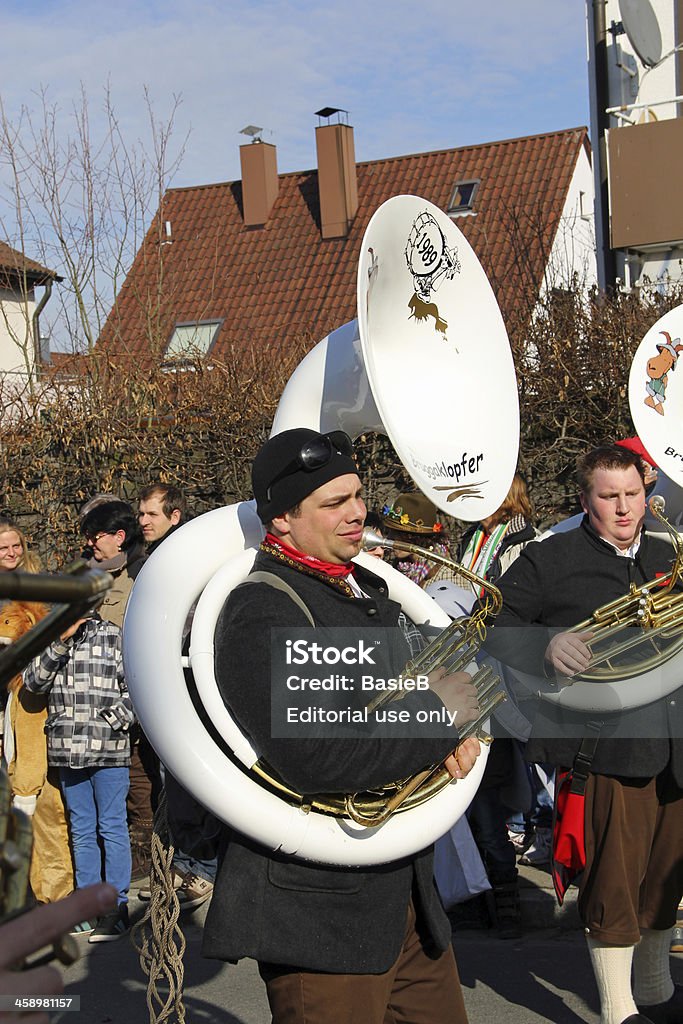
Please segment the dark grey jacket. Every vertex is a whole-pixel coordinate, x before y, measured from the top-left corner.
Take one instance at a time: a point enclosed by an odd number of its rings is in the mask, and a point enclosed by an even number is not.
[[[671,544],[643,533],[636,559],[619,555],[592,530],[585,516],[579,528],[528,545],[498,583],[505,603],[489,635],[486,647],[506,664],[543,677],[543,654],[552,635],[588,619],[595,609],[628,593],[631,582],[638,586],[669,570],[673,554]],[[624,711],[614,715],[582,715],[564,711],[549,702],[540,702],[535,711],[526,757],[570,767],[579,748],[587,720],[601,719],[604,723],[592,766],[594,773],[653,778],[670,763],[679,784],[683,784],[683,694],[679,689],[665,699],[636,710]],[[534,623],[532,629],[519,629]]]
[[[362,869],[316,865],[273,853],[234,833],[226,843],[205,928],[203,952],[208,956],[231,961],[248,955],[256,960],[336,973],[379,973],[388,969],[398,955],[404,934],[408,903],[412,893],[417,908],[418,930],[430,955],[442,952],[450,942],[450,926],[434,886],[432,849],[393,863]],[[234,590],[219,619],[216,637],[216,675],[224,699],[265,760],[300,792],[353,792],[379,782],[387,783],[443,759],[454,747],[458,733],[439,738],[388,739],[272,739],[270,716],[270,632],[274,626],[311,626],[291,598],[262,582]],[[284,565],[261,551],[253,568],[274,573],[297,590],[319,626],[397,626],[399,606],[387,598],[384,581],[360,569],[355,575],[368,599],[351,598],[338,586]],[[434,708],[441,704],[433,694],[412,694],[402,700],[400,706]],[[404,660],[393,666],[396,674],[403,666]],[[407,647],[400,656],[408,659]]]

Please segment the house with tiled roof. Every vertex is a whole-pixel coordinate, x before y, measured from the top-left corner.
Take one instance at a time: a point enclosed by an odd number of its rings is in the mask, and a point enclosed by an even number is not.
[[[519,325],[520,310],[545,290],[594,281],[593,182],[587,130],[583,127],[515,139],[356,163],[353,128],[341,119],[316,128],[317,169],[278,174],[276,147],[258,140],[240,147],[242,180],[168,190],[114,305],[98,344],[112,354],[142,362],[160,359],[170,362],[206,352],[215,361],[244,350],[276,350],[296,339],[311,345],[356,315],[356,273],[363,234],[372,215],[385,200],[402,193],[424,197],[448,214],[467,237],[486,271],[510,331]]]
[[[39,321],[40,315],[51,295],[53,284],[62,280],[59,275],[0,240],[0,377],[14,382],[19,385],[35,374],[37,370],[49,357],[41,338]],[[42,288],[42,293],[37,300],[35,288]]]

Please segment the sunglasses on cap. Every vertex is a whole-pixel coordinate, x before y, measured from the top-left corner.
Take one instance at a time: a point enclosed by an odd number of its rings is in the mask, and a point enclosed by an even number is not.
[[[308,471],[314,471],[322,468],[328,464],[335,454],[351,457],[353,453],[353,444],[349,435],[342,431],[334,431],[318,436],[304,443],[296,457],[287,464],[274,478],[267,489],[266,496],[268,501],[272,501],[272,487],[282,479],[301,469]]]

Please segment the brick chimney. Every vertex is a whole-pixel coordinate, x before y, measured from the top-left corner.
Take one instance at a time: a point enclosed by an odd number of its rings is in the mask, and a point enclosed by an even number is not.
[[[246,226],[262,226],[267,220],[278,194],[279,184],[277,168],[276,146],[258,140],[254,142],[240,146],[240,153],[244,222]]]
[[[321,223],[322,239],[346,237],[358,208],[357,182],[353,128],[347,124],[337,123],[316,127],[316,140]],[[319,113],[326,117],[325,111]]]

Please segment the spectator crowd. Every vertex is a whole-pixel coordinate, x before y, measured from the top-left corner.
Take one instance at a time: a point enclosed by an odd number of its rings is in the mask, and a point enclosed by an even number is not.
[[[154,817],[162,786],[166,787],[170,825],[176,850],[174,881],[181,910],[194,908],[210,898],[215,874],[217,825],[206,826],[207,815],[163,768],[137,720],[126,684],[122,656],[122,633],[126,607],[134,582],[147,557],[182,523],[187,511],[181,490],[164,484],[152,484],[140,492],[137,509],[112,494],[96,494],[80,511],[81,558],[111,575],[112,584],[99,608],[69,626],[10,683],[4,709],[3,760],[8,772],[14,806],[32,816],[34,842],[30,873],[31,892],[38,903],[51,903],[103,879],[117,889],[117,906],[95,919],[76,923],[72,934],[87,934],[90,942],[112,942],[129,930],[128,904],[132,883],[140,883],[138,898],[149,899],[148,879]],[[0,572],[39,572],[42,566],[21,529],[9,519],[0,519]],[[43,603],[5,600],[0,607],[2,642],[13,643],[49,612]],[[200,860],[193,857],[197,821],[203,821],[209,834],[201,836]]]
[[[116,891],[116,904],[72,927],[94,944],[115,941],[130,929],[128,901],[134,882],[140,900],[150,899],[148,880],[155,813],[164,789],[174,856],[172,881],[181,911],[193,909],[211,898],[220,905],[207,923],[211,957],[238,959],[224,933],[221,908],[236,899],[241,880],[228,877],[221,824],[192,798],[159,760],[140,725],[127,688],[122,655],[122,633],[127,602],[143,564],[188,518],[182,491],[159,482],[140,492],[137,508],[111,494],[95,494],[80,511],[81,557],[111,575],[112,584],[100,606],[65,629],[8,685],[1,750],[16,807],[33,817],[34,844],[29,882],[37,903],[50,903],[104,880]],[[541,734],[513,698],[492,720],[494,739],[481,784],[464,819],[437,843],[436,885],[456,927],[493,928],[501,939],[519,938],[522,926],[517,862],[558,872],[558,844],[567,837],[558,794],[586,797],[583,861],[575,875],[601,1006],[601,1024],[675,1024],[683,1005],[683,991],[674,987],[667,966],[669,952],[683,950],[681,921],[670,921],[681,898],[680,740],[675,699],[659,709],[667,719],[660,731],[648,732],[647,716],[636,708],[629,731],[619,738],[606,737],[606,722],[576,724],[577,734],[563,733],[550,708]],[[590,630],[570,632],[564,619],[584,620],[595,604],[607,603],[634,584],[665,575],[670,548],[644,529],[648,458],[637,439],[595,449],[577,463],[582,522],[539,545],[531,502],[523,478],[517,473],[502,506],[454,540],[434,505],[422,494],[406,493],[366,518],[359,488],[336,500],[337,480],[356,482],[350,439],[338,432],[309,439],[282,468],[268,446],[254,477],[260,517],[267,532],[257,561],[290,571],[325,602],[344,593],[346,612],[354,616],[374,586],[372,575],[359,586],[350,556],[342,558],[334,545],[360,546],[358,522],[371,526],[377,542],[369,553],[384,558],[432,597],[454,619],[479,608],[489,586],[501,587],[503,602],[489,650],[503,666],[532,667],[537,676],[565,681],[586,668],[592,658]],[[9,519],[0,519],[0,573],[41,571],[24,533]],[[39,602],[5,601],[0,607],[3,642],[14,642],[50,611]],[[294,1000],[293,968],[257,955],[272,1007]],[[250,645],[250,630],[240,627],[247,602],[232,594],[225,629],[235,658],[235,638]],[[255,873],[266,859],[269,885],[278,860],[234,836],[230,841]],[[319,491],[331,507],[347,506],[345,532],[336,532],[314,504]],[[308,965],[303,944],[300,955],[305,975],[334,974],[322,953]],[[543,646],[537,650],[517,627],[542,626]],[[224,698],[243,664],[218,677]],[[449,964],[438,984],[461,992]],[[245,691],[247,717],[253,710],[253,696]],[[421,929],[412,921],[411,943]],[[246,610],[258,622],[257,605]],[[254,923],[242,918],[245,935]]]

